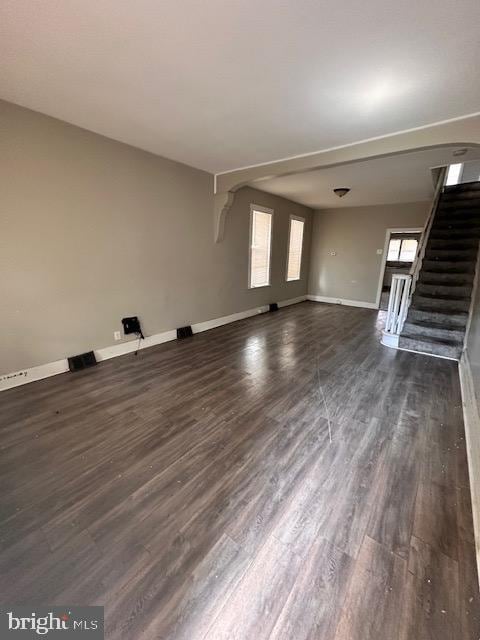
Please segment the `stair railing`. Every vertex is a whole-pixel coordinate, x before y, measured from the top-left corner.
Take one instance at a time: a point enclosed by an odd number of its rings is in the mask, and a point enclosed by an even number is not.
[[[382,343],[391,347],[398,347],[399,337],[404,325],[422,266],[428,240],[438,204],[445,180],[447,167],[439,169],[437,182],[432,203],[428,217],[418,245],[415,259],[410,270],[409,274],[393,274],[392,279],[385,327],[382,333]]]
[[[393,274],[392,279],[387,314],[384,332],[388,334],[397,335],[401,333],[408,311],[409,301],[412,278],[411,274]]]
[[[438,204],[446,178],[447,167],[442,167],[438,173],[438,177],[433,199],[428,218],[420,238],[415,259],[410,270],[410,274],[412,278],[409,305],[412,296],[415,290],[416,286],[422,266],[428,240]]]

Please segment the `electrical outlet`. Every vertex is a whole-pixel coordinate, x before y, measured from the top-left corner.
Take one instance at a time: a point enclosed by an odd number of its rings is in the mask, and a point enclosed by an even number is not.
[[[114,334],[114,340],[117,341],[121,340],[121,332],[119,331],[115,331]]]

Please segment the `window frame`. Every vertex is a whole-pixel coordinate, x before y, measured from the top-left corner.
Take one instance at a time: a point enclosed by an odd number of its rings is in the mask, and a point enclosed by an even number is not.
[[[410,237],[400,238],[393,238],[391,237],[388,242],[387,248],[387,252],[386,263],[393,263],[412,264],[415,260],[418,250],[419,243],[419,239]],[[416,241],[417,245],[416,246],[414,258],[410,261],[411,260],[401,260],[400,257],[401,256],[403,243],[408,240],[412,240]],[[400,242],[398,252],[398,256],[396,260],[391,260],[388,258],[390,247],[391,242],[397,240]]]
[[[247,282],[249,290],[254,290],[269,287],[271,286],[272,276],[272,250],[273,240],[274,218],[274,210],[270,208],[255,204],[250,202],[249,238],[248,253],[248,282]],[[271,214],[270,237],[268,259],[268,282],[269,283],[257,286],[252,285],[252,252],[253,226],[254,212],[256,211],[262,213]]]
[[[289,226],[287,244],[287,250],[285,272],[285,282],[297,282],[301,280],[302,276],[303,249],[304,244],[305,232],[305,228],[306,218],[292,214],[289,214]],[[288,278],[288,270],[290,254],[290,244],[292,224],[292,220],[296,220],[302,222],[303,224],[302,242],[300,260],[300,269],[298,278]]]

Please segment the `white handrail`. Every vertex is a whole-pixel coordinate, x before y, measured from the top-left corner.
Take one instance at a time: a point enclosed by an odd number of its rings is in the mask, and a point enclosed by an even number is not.
[[[387,315],[384,332],[390,334],[398,335],[401,333],[408,311],[410,293],[412,278],[411,274],[393,274],[392,280]]]
[[[410,297],[413,295],[423,262],[426,248],[438,203],[446,178],[447,167],[442,167],[439,171],[434,196],[427,221],[419,241],[417,252],[415,259],[410,270],[410,274],[412,278],[412,282],[410,290]]]

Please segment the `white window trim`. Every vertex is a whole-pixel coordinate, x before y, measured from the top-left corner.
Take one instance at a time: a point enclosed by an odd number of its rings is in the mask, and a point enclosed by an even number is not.
[[[286,260],[285,269],[285,282],[297,282],[301,280],[302,276],[303,250],[303,246],[305,235],[305,223],[306,219],[300,216],[290,214],[289,219],[289,224],[287,244]],[[300,272],[298,278],[288,278],[288,267],[290,251],[290,247],[291,223],[292,220],[295,220],[303,222],[302,249],[300,264]]]
[[[255,290],[265,288],[271,286],[272,260],[273,228],[274,230],[274,210],[251,202],[250,207],[249,236],[248,255],[248,275],[247,273],[248,280],[247,285],[249,290]],[[269,280],[268,284],[257,286],[251,286],[251,267],[252,245],[253,215],[253,211],[257,211],[269,214],[272,216],[271,223],[270,237],[269,254]]]

